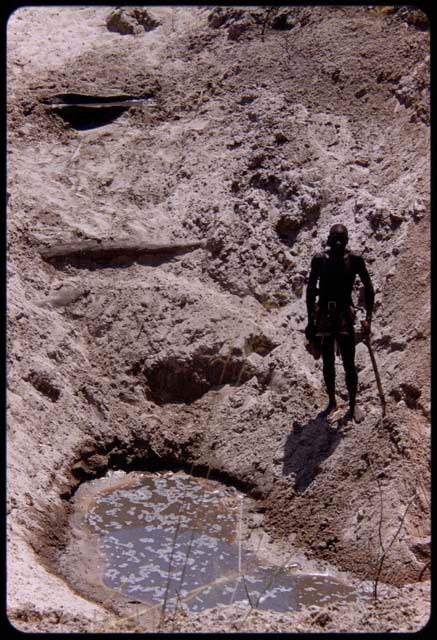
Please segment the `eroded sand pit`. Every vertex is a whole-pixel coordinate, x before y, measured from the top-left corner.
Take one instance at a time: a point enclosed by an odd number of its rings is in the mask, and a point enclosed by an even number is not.
[[[74,574],[81,574],[81,557],[73,551],[79,538],[81,550],[85,557],[99,558],[95,565],[94,585],[89,584],[89,589],[94,591],[100,575],[101,586],[112,591],[119,605],[139,604],[157,610],[196,612],[215,607],[236,604],[248,607],[286,612],[298,611],[308,606],[370,599],[371,584],[348,584],[334,569],[310,573],[293,560],[293,549],[281,564],[268,564],[265,549],[255,548],[254,540],[243,540],[243,530],[247,529],[249,514],[257,511],[256,501],[232,487],[207,478],[192,476],[184,472],[111,472],[108,477],[83,484],[75,498],[71,522],[76,534],[69,552],[75,563]],[[71,567],[60,558],[67,576],[72,574]],[[258,526],[258,535],[261,543],[263,532]]]

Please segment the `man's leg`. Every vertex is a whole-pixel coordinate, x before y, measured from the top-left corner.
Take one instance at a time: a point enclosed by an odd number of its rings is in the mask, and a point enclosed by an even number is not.
[[[326,415],[332,411],[337,407],[335,395],[335,340],[334,336],[324,336],[322,339],[322,349],[323,371],[323,375],[329,399],[328,407],[322,412]]]
[[[349,408],[350,416],[355,418],[359,421],[360,417],[356,409],[356,399],[358,384],[358,376],[355,364],[355,338],[353,334],[343,334],[338,336],[339,345],[345,373],[346,384],[349,397]]]

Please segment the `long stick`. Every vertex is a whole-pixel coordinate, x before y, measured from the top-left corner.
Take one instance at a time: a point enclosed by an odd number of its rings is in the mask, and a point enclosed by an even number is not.
[[[368,348],[375,376],[378,388],[378,390],[382,407],[382,415],[384,418],[386,411],[386,402],[382,387],[381,381],[377,365],[372,346],[370,340],[370,336],[364,336],[364,342]]]

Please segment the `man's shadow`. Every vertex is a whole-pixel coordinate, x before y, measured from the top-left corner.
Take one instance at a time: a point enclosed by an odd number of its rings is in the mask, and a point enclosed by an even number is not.
[[[284,451],[283,476],[289,476],[293,482],[295,491],[301,494],[309,486],[321,470],[320,466],[323,461],[333,454],[342,437],[340,421],[336,426],[330,424],[322,412],[306,423],[293,422],[293,429],[288,436],[285,445]]]

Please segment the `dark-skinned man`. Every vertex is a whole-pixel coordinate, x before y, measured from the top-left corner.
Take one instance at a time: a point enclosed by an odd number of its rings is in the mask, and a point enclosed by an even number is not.
[[[329,400],[328,405],[322,414],[326,416],[333,413],[337,407],[335,391],[335,355],[337,346],[342,358],[349,397],[349,410],[344,419],[359,421],[363,418],[363,413],[357,406],[356,401],[358,378],[355,362],[355,342],[354,321],[355,315],[352,300],[352,292],[357,274],[364,287],[366,318],[362,323],[363,332],[370,333],[372,315],[374,303],[374,289],[363,258],[360,254],[351,251],[347,248],[348,232],[344,225],[336,224],[330,230],[327,243],[328,249],[315,255],[312,260],[306,295],[308,319],[305,335],[310,342],[319,341],[323,364],[323,374]]]

